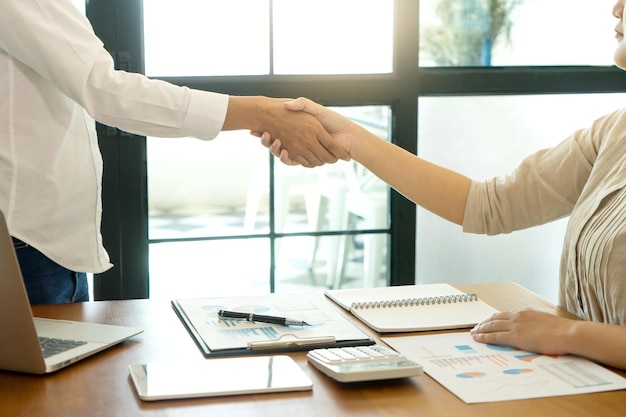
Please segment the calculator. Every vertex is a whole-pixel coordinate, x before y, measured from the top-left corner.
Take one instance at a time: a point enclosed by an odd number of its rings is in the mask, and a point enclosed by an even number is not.
[[[310,364],[328,376],[340,382],[347,382],[368,381],[399,378],[422,375],[423,367],[419,364],[412,361],[390,348],[377,343],[376,345],[367,346],[314,349],[308,352],[307,357]]]

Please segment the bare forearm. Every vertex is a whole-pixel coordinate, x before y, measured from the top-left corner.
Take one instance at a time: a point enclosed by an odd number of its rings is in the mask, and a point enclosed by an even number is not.
[[[246,96],[242,97],[236,96],[230,96],[228,106],[227,112],[223,127],[223,130],[262,130],[261,121],[260,119],[264,104],[264,98],[259,96]]]
[[[592,360],[617,368],[626,370],[626,327],[617,325],[613,325],[583,321],[574,321],[572,325],[563,341],[567,345],[569,353],[586,357]]]
[[[462,224],[465,207],[470,184],[470,179],[462,175],[424,160],[397,146],[376,137],[364,129],[352,143],[351,156],[407,198],[424,208],[456,224]]]
[[[316,118],[304,112],[292,112],[285,108],[285,100],[260,96],[246,96],[242,97],[230,96],[226,115],[222,130],[237,130],[242,129],[260,132],[268,132],[272,136],[281,140],[283,145],[295,162],[309,167],[336,162],[338,158],[343,159],[349,159],[349,153],[336,143]]]

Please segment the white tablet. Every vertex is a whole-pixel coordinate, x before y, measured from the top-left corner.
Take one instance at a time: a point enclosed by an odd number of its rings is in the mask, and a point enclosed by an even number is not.
[[[140,399],[147,401],[182,398],[191,398],[291,391],[304,391],[312,389],[312,382],[291,357],[282,355],[257,356],[211,359],[189,362],[173,362],[134,364],[129,366],[130,374]]]

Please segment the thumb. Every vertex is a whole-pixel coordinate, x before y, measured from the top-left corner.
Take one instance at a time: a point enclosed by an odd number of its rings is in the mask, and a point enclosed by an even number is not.
[[[292,111],[303,111],[312,115],[317,115],[323,107],[316,103],[311,100],[304,97],[301,97],[294,100],[288,101],[285,103],[285,107]]]

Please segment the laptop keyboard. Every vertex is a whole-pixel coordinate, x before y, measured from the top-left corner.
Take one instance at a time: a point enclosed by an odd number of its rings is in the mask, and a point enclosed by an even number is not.
[[[48,358],[49,357],[66,351],[79,346],[86,344],[87,342],[83,341],[79,341],[44,337],[39,337],[41,347],[44,358]]]

